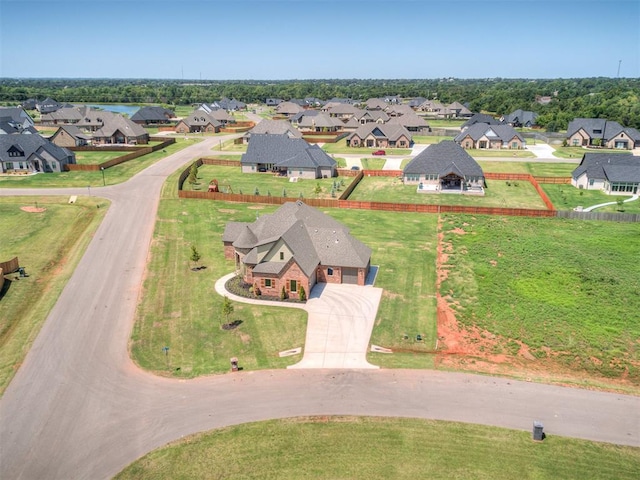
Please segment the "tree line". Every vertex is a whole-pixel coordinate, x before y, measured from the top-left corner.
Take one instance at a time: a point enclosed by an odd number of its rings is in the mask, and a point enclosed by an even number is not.
[[[604,118],[617,121],[627,127],[640,128],[640,78],[597,78],[567,79],[397,79],[393,80],[361,79],[288,80],[284,81],[235,80],[224,81],[131,79],[0,79],[0,102],[4,104],[17,104],[30,98],[44,99],[48,96],[62,103],[108,103],[161,104],[169,107],[215,101],[223,97],[232,98],[248,103],[263,103],[267,97],[285,99],[313,97],[325,100],[337,97],[358,100],[396,95],[405,98],[424,97],[446,103],[457,101],[467,104],[472,111],[502,115],[520,109],[534,111],[539,114],[538,124],[549,131],[565,130],[570,120],[577,117]],[[549,104],[540,104],[535,100],[540,97],[551,97]]]

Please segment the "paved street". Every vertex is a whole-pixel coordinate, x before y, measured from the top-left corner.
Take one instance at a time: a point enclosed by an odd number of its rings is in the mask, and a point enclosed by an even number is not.
[[[92,189],[93,194],[112,199],[111,207],[61,296],[48,317],[29,354],[0,401],[0,479],[108,479],[132,461],[155,448],[195,432],[252,421],[300,415],[323,415],[342,414],[416,417],[463,421],[530,430],[533,420],[543,421],[547,435],[563,435],[629,445],[640,446],[640,397],[528,383],[482,376],[433,371],[369,369],[303,369],[251,372],[205,377],[187,381],[156,377],[138,369],[129,358],[127,347],[154,225],[160,191],[167,175],[205,153],[225,137],[212,137],[168,157],[145,170],[123,185]],[[0,188],[0,196],[24,194],[85,194],[85,189],[16,190]]]

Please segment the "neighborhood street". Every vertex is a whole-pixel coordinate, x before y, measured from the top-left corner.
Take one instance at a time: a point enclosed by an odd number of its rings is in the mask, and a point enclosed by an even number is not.
[[[543,422],[547,436],[561,435],[640,447],[640,397],[516,381],[485,376],[427,370],[350,369],[295,369],[238,373],[181,380],[159,377],[139,370],[129,358],[128,344],[152,237],[161,188],[168,175],[197,158],[211,153],[210,148],[234,136],[209,137],[161,160],[123,184],[90,190],[93,195],[111,199],[111,207],[90,243],[85,254],[46,321],[31,350],[0,401],[0,479],[107,479],[144,453],[190,434],[224,426],[268,419],[302,415],[365,415],[431,418],[501,426],[530,431],[534,420]],[[0,189],[0,196],[56,194],[86,195],[86,188],[67,189]]]

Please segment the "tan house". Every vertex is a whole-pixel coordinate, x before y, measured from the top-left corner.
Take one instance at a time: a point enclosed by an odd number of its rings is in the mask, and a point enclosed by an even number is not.
[[[208,113],[202,110],[196,110],[178,122],[175,128],[176,133],[182,134],[193,133],[215,133],[219,132],[222,125],[221,122],[214,118]]]
[[[63,147],[79,147],[88,145],[91,139],[91,136],[85,134],[77,127],[72,125],[60,126],[57,131],[51,136],[49,140],[56,145]]]
[[[103,126],[98,130],[93,133],[93,145],[118,144],[147,144],[149,141],[149,136],[147,132],[143,127],[120,115],[114,115],[107,118]]]
[[[369,123],[359,127],[351,134],[347,137],[346,142],[347,146],[352,147],[385,148],[407,148],[411,147],[412,141],[412,135],[407,129],[400,125],[386,124]]]
[[[491,125],[484,123],[476,123],[465,129],[455,137],[454,141],[465,149],[523,149],[526,145],[524,138],[512,127],[508,125]]]
[[[256,294],[279,298],[283,289],[288,297],[298,299],[303,288],[306,298],[317,283],[343,283],[365,285],[370,268],[371,249],[350,235],[348,228],[331,217],[305,204],[301,201],[286,203],[272,214],[262,215],[253,223],[233,222],[227,223],[223,236],[225,258],[234,260],[237,271],[245,283],[252,285]]]
[[[569,125],[567,131],[567,144],[570,146],[600,146],[605,148],[630,150],[640,146],[640,132],[632,128],[625,128],[617,122],[604,119],[592,118],[575,118]]]

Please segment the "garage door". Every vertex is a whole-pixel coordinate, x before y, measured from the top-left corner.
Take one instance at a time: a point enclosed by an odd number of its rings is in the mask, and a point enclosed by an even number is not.
[[[342,271],[342,283],[349,284],[357,284],[358,282],[358,269],[356,268],[343,268]]]

